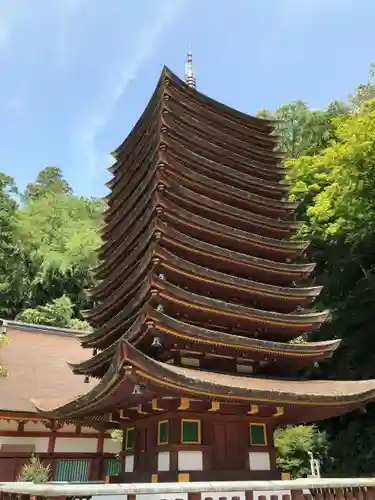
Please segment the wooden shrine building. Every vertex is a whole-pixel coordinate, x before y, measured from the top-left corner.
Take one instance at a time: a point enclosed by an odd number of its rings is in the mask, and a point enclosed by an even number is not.
[[[50,419],[37,414],[34,406],[30,400],[30,396],[41,398],[60,396],[73,399],[93,388],[98,381],[92,378],[89,384],[85,384],[83,376],[75,376],[66,363],[67,359],[78,362],[87,357],[90,353],[81,349],[76,337],[77,331],[40,325],[33,325],[15,321],[0,320],[0,334],[6,336],[10,342],[1,346],[0,355],[1,363],[7,370],[7,376],[0,378],[0,482],[17,480],[23,465],[28,462],[33,454],[37,454],[44,463],[49,463],[51,467],[50,479],[60,481],[75,481],[104,480],[106,476],[116,474],[120,468],[118,454],[121,448],[104,428],[100,429],[75,422]]]
[[[276,479],[280,477],[275,461],[273,433],[275,426],[316,421],[352,411],[375,399],[375,381],[298,381],[295,377],[297,371],[332,355],[339,344],[338,340],[315,343],[298,342],[298,337],[321,326],[329,313],[310,309],[321,288],[306,283],[315,266],[305,261],[306,242],[292,239],[301,225],[292,218],[297,204],[288,201],[289,186],[284,182],[285,174],[272,122],[245,115],[207,97],[194,89],[194,79],[186,84],[165,67],[154,94],[141,117],[128,137],[114,153],[116,163],[112,166],[100,259],[96,272],[99,283],[91,292],[96,305],[87,315],[95,331],[80,337],[82,347],[93,350],[92,358],[71,366],[74,373],[101,380],[93,389],[77,399],[33,400],[40,414],[48,418],[67,419],[104,428],[118,427],[124,430],[122,482]]]

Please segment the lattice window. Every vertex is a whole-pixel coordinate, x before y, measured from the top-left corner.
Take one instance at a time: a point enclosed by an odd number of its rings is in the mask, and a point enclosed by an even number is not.
[[[123,464],[122,460],[118,459],[107,459],[105,463],[105,476],[119,476],[123,468]]]
[[[61,460],[57,461],[56,468],[55,481],[89,481],[89,470],[90,460]]]

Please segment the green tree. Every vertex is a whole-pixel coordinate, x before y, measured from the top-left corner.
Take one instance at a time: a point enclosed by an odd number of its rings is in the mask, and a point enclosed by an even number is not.
[[[33,308],[65,294],[69,296],[75,305],[76,311],[87,306],[87,299],[83,290],[93,285],[94,280],[90,270],[97,262],[96,251],[100,244],[99,230],[101,223],[102,205],[96,200],[88,200],[71,195],[51,193],[35,199],[31,199],[17,212],[17,235],[22,244],[28,267],[28,276],[30,284],[27,306]]]
[[[54,166],[49,166],[42,170],[41,170],[36,179],[35,183],[31,183],[26,186],[25,192],[23,197],[25,201],[34,200],[38,199],[46,195],[57,194],[61,194],[72,195],[72,189],[63,177],[61,169]]]
[[[333,137],[334,129],[331,122],[333,117],[346,113],[349,110],[345,104],[338,101],[332,102],[327,110],[312,110],[308,108],[307,104],[301,101],[294,101],[279,108],[274,112],[265,109],[258,112],[258,116],[265,118],[277,120],[275,132],[280,138],[280,148],[286,155],[286,159],[297,158],[303,155],[313,155],[328,146]]]
[[[67,328],[90,331],[90,325],[86,322],[74,317],[75,312],[72,302],[68,296],[64,295],[62,297],[55,299],[51,302],[44,305],[37,306],[35,309],[29,308],[24,310],[18,315],[16,319],[27,323],[35,324],[48,325],[56,327]]]
[[[50,479],[51,471],[51,464],[44,465],[37,456],[32,456],[29,462],[24,465],[18,478],[18,481],[29,482],[41,483],[46,482]]]
[[[292,478],[305,477],[311,473],[310,470],[309,457],[308,453],[311,452],[317,460],[321,463],[325,461],[327,456],[328,442],[326,433],[320,431],[314,426],[306,426],[300,425],[298,426],[291,426],[276,430],[274,434],[275,445],[277,452],[277,465],[281,471],[290,473]]]
[[[13,317],[15,313],[21,306],[23,299],[25,280],[25,267],[21,249],[16,236],[16,214],[18,206],[16,201],[17,191],[16,187],[12,178],[0,172],[0,204],[1,208],[0,213],[0,317],[7,318]]]
[[[372,326],[375,320],[375,257],[373,251],[375,240],[375,101],[369,101],[354,113],[333,120],[336,140],[315,156],[303,156],[288,163],[293,187],[291,197],[302,202],[302,211],[307,219],[302,231],[312,242],[311,248],[312,258],[318,262],[316,277],[317,282],[325,287],[320,301],[332,310],[332,321],[310,336],[310,340],[323,340],[342,337],[342,346],[330,361],[321,362],[309,375],[315,378],[336,379],[362,379],[375,378],[375,344]],[[375,405],[368,405],[366,413],[357,412],[320,424],[327,430],[330,440],[330,454],[333,460],[327,464],[326,472],[338,475],[361,475],[373,473],[375,465]],[[347,449],[354,450],[348,456]]]
[[[375,64],[370,64],[369,78],[368,82],[364,84],[360,84],[355,90],[349,97],[349,101],[354,111],[360,111],[363,105],[372,100],[375,99]]]

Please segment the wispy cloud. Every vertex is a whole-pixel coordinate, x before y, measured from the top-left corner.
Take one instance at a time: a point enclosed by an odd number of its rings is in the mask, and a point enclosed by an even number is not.
[[[105,127],[111,117],[118,102],[125,93],[129,85],[137,76],[149,59],[155,52],[165,30],[180,12],[186,0],[164,0],[153,15],[144,20],[143,25],[134,39],[132,44],[133,50],[126,52],[123,56],[124,61],[116,61],[115,71],[110,71],[110,78],[103,83],[101,95],[97,97],[88,114],[83,117],[83,125],[78,132],[78,144],[86,167],[94,173],[100,161],[104,160],[103,156],[98,151],[95,144],[98,136]]]

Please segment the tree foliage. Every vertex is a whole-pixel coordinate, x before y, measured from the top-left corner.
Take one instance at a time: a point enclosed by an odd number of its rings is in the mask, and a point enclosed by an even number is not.
[[[100,243],[99,231],[102,221],[103,204],[100,200],[77,197],[56,167],[48,167],[39,173],[34,184],[29,184],[23,194],[19,195],[12,179],[0,173],[0,201],[3,209],[0,213],[0,229],[2,237],[0,243],[0,317],[12,319],[16,317],[24,321],[76,328],[87,328],[87,323],[80,320],[80,310],[90,305],[84,291],[95,283],[90,269],[96,264],[96,250]]]
[[[13,179],[0,172],[0,204],[1,208],[0,213],[0,317],[12,317],[21,306],[24,292],[25,284],[24,277],[25,269],[23,257],[21,249],[15,233],[17,212],[17,203],[15,199],[17,192]]]
[[[18,478],[18,481],[26,482],[30,482],[41,483],[46,482],[50,479],[51,473],[51,464],[44,465],[41,461],[38,456],[32,456],[29,462],[24,465]]]
[[[280,138],[280,149],[285,153],[287,158],[291,159],[306,155],[312,155],[317,153],[325,147],[329,145],[334,136],[334,128],[332,124],[332,118],[347,113],[348,108],[345,104],[338,101],[331,103],[327,110],[310,110],[305,102],[300,101],[296,101],[282,106],[274,112],[266,110],[262,110],[257,114],[260,117],[277,120],[275,132]]]
[[[311,473],[310,468],[310,461],[308,452],[312,453],[315,459],[322,463],[326,460],[328,447],[328,441],[326,433],[318,430],[314,425],[306,426],[301,425],[297,426],[289,426],[285,428],[276,430],[274,434],[275,445],[277,452],[277,465],[281,471],[290,473],[292,478],[306,477]]]
[[[64,328],[69,328],[73,329],[90,331],[90,325],[86,322],[74,317],[74,309],[71,300],[68,296],[64,295],[62,297],[55,299],[51,302],[44,305],[40,305],[35,308],[27,308],[20,312],[16,319],[27,323],[36,324],[47,325]]]
[[[42,170],[38,175],[35,182],[27,185],[25,192],[23,196],[26,202],[39,199],[46,195],[59,194],[72,195],[72,189],[63,177],[62,172],[58,167],[50,166]]]
[[[323,284],[324,290],[316,305],[332,310],[332,320],[319,331],[309,335],[310,340],[342,339],[341,347],[332,359],[321,362],[311,370],[305,373],[305,377],[332,379],[352,379],[357,380],[375,378],[375,342],[373,332],[375,316],[375,255],[373,251],[375,244],[375,177],[374,173],[375,157],[375,95],[374,72],[368,84],[358,87],[344,106],[331,106],[325,111],[330,113],[328,132],[319,140],[315,134],[306,133],[308,121],[301,106],[301,125],[296,125],[297,133],[291,134],[291,126],[279,130],[287,152],[288,180],[292,184],[291,199],[300,202],[297,217],[306,220],[300,235],[311,240],[310,259],[317,262],[315,278],[316,284]],[[372,474],[375,467],[375,405],[370,404],[363,413],[359,411],[320,424],[319,428],[327,433],[329,460],[325,461],[325,474],[344,475],[363,475]],[[295,441],[291,431],[285,434],[285,440]]]

